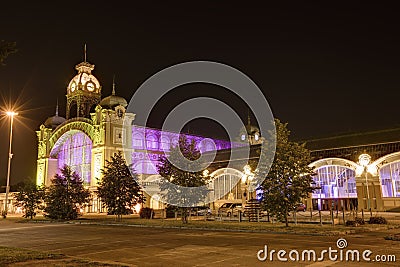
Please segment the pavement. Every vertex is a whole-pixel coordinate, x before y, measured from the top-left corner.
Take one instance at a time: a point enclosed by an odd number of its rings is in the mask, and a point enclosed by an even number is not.
[[[331,261],[326,253],[322,261],[304,261],[294,262],[289,259],[285,262],[278,261],[277,251],[282,250],[287,251],[286,258],[291,250],[297,250],[300,254],[305,250],[315,250],[319,258],[321,250],[332,248],[340,251],[337,246],[338,236],[314,236],[290,234],[264,233],[229,232],[183,229],[170,229],[148,228],[128,226],[92,225],[66,224],[62,223],[19,223],[9,220],[0,220],[0,246],[18,247],[63,254],[68,256],[110,263],[122,264],[128,266],[335,266],[399,266],[400,256],[400,241],[384,240],[388,234],[399,233],[398,229],[343,236],[347,245],[342,251],[358,249],[361,253],[365,250],[372,250],[371,262],[366,262],[362,258],[360,262]],[[269,253],[275,249],[272,262],[268,257],[265,261],[260,261],[257,257],[258,252],[265,249],[266,245]],[[395,255],[398,261],[385,263],[373,261],[376,255],[386,256]],[[261,251],[259,255],[263,257],[265,252]]]

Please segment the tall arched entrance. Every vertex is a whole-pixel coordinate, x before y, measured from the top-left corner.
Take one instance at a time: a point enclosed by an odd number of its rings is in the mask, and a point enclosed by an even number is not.
[[[59,171],[65,165],[67,165],[81,177],[85,185],[90,185],[91,179],[91,162],[92,140],[84,132],[77,130],[70,130],[62,135],[56,142],[52,149],[50,153],[50,158],[57,159],[57,166]]]
[[[316,161],[310,165],[315,168],[314,171],[313,181],[314,185],[317,189],[312,193],[312,205],[314,210],[331,210],[329,209],[339,210],[343,209],[348,210],[356,209],[358,205],[356,185],[356,163],[343,159],[333,158]]]

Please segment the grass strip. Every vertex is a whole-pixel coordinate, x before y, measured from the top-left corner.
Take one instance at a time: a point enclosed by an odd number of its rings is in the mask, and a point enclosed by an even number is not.
[[[9,247],[0,246],[0,266],[4,266],[7,264],[22,262],[33,260],[57,259],[60,259],[65,257],[65,256],[61,254],[57,254],[42,252],[34,251],[26,249],[21,248]]]

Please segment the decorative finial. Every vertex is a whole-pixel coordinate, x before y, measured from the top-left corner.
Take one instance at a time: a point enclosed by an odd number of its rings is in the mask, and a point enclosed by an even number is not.
[[[57,97],[56,111],[55,115],[58,116],[59,113],[58,112],[59,108],[58,99]]]
[[[112,91],[112,95],[115,95],[115,73],[113,76],[113,82]]]
[[[87,51],[86,44],[85,42],[84,49],[84,62],[86,62],[87,58],[87,52],[86,49]]]
[[[248,108],[248,123],[246,124],[250,125],[251,123],[250,116],[250,112]]]

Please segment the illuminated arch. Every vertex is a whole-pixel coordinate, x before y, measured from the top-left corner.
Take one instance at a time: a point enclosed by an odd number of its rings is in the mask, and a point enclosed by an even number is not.
[[[242,177],[243,177],[244,173],[238,170],[231,168],[222,168],[213,172],[210,176],[213,177],[213,181],[211,182],[211,186],[213,190],[215,200],[216,199],[231,199],[229,200],[237,199],[242,199],[242,194],[240,186],[240,182]]]
[[[308,166],[316,168],[313,171],[317,174],[312,177],[315,184],[319,189],[315,190],[311,196],[315,199],[329,199],[352,198],[357,198],[356,183],[356,170],[358,165],[354,162],[346,159],[338,158],[326,158],[315,161]]]
[[[49,138],[50,150],[52,150],[57,141],[67,132],[75,130],[80,131],[86,134],[91,140],[93,142],[95,138],[95,130],[93,125],[92,124],[91,120],[83,118],[76,118],[68,120],[67,121],[57,127]]]
[[[358,167],[358,164],[352,161],[346,159],[340,158],[325,158],[313,162],[310,164],[308,165],[311,167],[318,168],[322,166],[331,165],[335,165],[342,166],[350,168],[354,170]]]
[[[380,166],[385,165],[392,162],[396,161],[400,161],[400,152],[396,152],[384,156],[378,159],[371,163],[371,165]]]
[[[54,145],[50,153],[51,158],[57,159],[57,165],[58,171],[66,165],[70,166],[72,170],[76,172],[82,179],[86,185],[89,185],[91,180],[91,158],[92,142],[90,138],[84,132],[77,130],[71,130],[62,134]]]
[[[400,152],[396,152],[384,156],[378,159],[371,164],[372,165],[377,167],[379,174],[379,179],[381,187],[382,197],[386,198],[387,197],[400,197]]]

